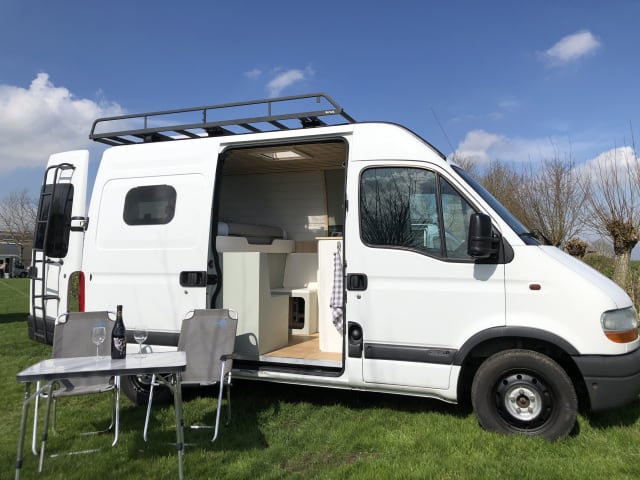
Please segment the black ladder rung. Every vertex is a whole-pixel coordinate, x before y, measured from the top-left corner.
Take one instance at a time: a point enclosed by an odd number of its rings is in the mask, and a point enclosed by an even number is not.
[[[60,299],[58,295],[46,294],[44,295],[33,295],[33,298],[37,298],[45,300],[58,300]]]

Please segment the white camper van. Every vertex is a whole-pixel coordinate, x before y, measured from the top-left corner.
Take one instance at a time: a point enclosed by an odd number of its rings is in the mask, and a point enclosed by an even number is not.
[[[33,257],[29,336],[50,344],[56,317],[68,310],[71,278],[79,277],[80,310],[111,310],[122,303],[127,326],[143,323],[150,331],[148,342],[154,350],[175,349],[182,318],[192,309],[231,308],[239,313],[234,375],[239,378],[430,397],[454,403],[470,398],[482,426],[493,431],[530,434],[552,439],[566,436],[574,427],[579,403],[595,411],[629,404],[640,392],[640,358],[637,315],[629,297],[614,283],[557,248],[543,245],[467,173],[410,130],[391,123],[358,123],[325,93],[98,119],[89,137],[111,146],[104,152],[86,209],[88,151],[74,151],[52,155],[44,178]],[[148,388],[143,377],[123,380],[124,390],[133,401],[143,402]]]

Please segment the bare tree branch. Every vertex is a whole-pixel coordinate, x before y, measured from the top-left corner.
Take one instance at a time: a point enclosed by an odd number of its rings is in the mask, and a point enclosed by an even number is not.
[[[524,180],[521,189],[522,195],[527,203],[527,217],[529,225],[533,228],[538,230],[554,245],[559,247],[563,245],[571,238],[578,236],[584,229],[584,210],[587,194],[585,190],[580,186],[584,184],[583,175],[575,167],[575,163],[572,158],[562,159],[557,154],[554,158],[541,161],[541,168],[536,169],[530,164],[523,176]]]
[[[592,179],[587,200],[589,207],[588,223],[595,230],[612,238],[615,258],[614,273],[613,280],[628,290],[629,286],[630,259],[632,250],[639,240],[640,215],[640,189],[638,181],[640,180],[640,168],[634,146],[626,148],[617,148],[603,157],[593,166]]]
[[[12,192],[0,202],[0,230],[5,231],[8,235],[8,240],[20,246],[21,252],[25,244],[29,242],[32,238],[37,214],[37,204],[36,200],[30,197],[26,189],[19,192]]]

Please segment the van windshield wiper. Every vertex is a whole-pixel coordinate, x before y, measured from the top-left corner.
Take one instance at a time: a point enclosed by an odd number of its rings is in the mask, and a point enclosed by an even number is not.
[[[544,234],[540,230],[536,229],[533,229],[529,231],[522,232],[518,235],[522,238],[531,238],[536,240],[541,243],[548,245],[553,245]]]

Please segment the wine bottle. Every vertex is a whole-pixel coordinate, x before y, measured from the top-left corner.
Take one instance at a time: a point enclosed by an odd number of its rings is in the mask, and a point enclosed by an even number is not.
[[[111,337],[111,359],[121,359],[126,357],[126,331],[122,314],[122,305],[117,305],[116,318]]]

